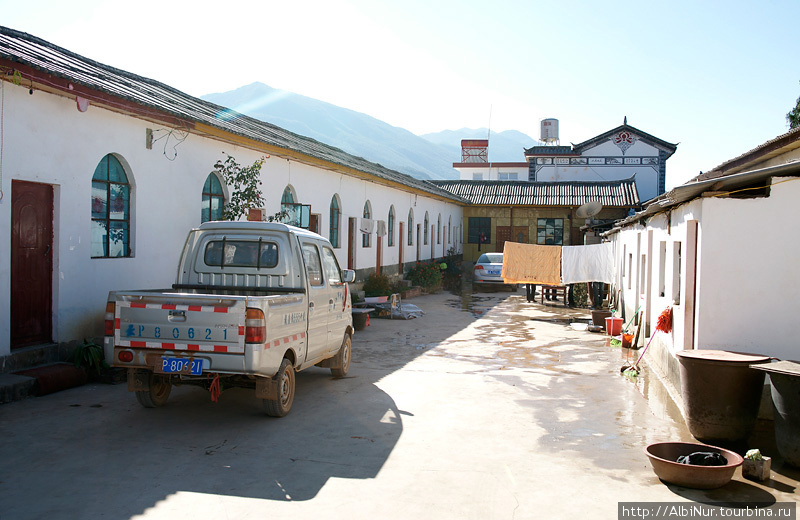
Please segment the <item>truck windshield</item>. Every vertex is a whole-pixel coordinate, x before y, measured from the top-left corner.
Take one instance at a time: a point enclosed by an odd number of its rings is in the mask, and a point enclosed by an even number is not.
[[[207,266],[222,267],[226,266],[237,267],[272,268],[278,264],[278,245],[272,242],[222,239],[211,241],[205,247],[204,261]]]

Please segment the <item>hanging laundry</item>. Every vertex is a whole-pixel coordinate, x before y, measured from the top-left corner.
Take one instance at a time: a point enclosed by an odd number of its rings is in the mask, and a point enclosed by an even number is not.
[[[612,244],[608,242],[599,244],[572,246],[563,246],[561,254],[561,272],[563,284],[570,284],[586,282],[601,282],[609,284],[614,283],[614,261]]]
[[[505,283],[521,283],[551,285],[561,285],[561,246],[550,246],[505,242],[502,273]]]

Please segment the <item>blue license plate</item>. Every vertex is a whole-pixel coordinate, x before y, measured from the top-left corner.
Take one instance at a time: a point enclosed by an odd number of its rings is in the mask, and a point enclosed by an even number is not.
[[[487,270],[487,274],[490,275],[495,276],[500,275],[500,271],[498,270]]]
[[[162,357],[162,366],[161,368],[163,373],[181,373],[195,375],[201,375],[202,373],[203,364],[201,359],[185,358]]]

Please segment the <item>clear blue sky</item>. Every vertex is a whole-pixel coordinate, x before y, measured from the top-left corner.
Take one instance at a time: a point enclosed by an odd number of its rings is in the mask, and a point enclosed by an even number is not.
[[[669,188],[788,131],[785,116],[800,95],[800,37],[797,33],[800,5],[797,0],[753,2],[673,0],[669,2],[406,0],[308,0],[199,2],[183,0],[150,3],[102,0],[40,1],[0,0],[0,24],[35,35],[99,62],[155,79],[195,96],[230,90],[256,81],[359,111],[419,134],[449,129],[491,127],[492,131],[516,129],[538,139],[540,119],[558,117],[562,144],[578,143],[619,125],[627,115],[629,124],[669,142],[681,144],[667,164]]]

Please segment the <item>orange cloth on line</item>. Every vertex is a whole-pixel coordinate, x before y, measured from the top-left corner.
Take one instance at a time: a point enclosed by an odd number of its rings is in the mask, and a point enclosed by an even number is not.
[[[502,276],[506,283],[524,283],[550,285],[561,285],[561,246],[550,246],[505,242],[504,249]]]

